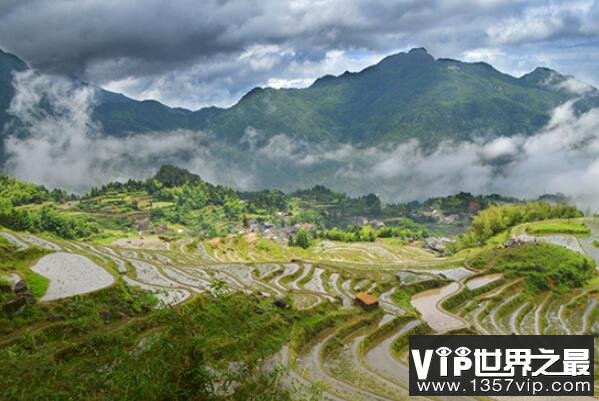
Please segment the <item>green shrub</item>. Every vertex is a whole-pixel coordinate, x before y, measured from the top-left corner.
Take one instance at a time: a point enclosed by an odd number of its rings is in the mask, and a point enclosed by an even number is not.
[[[561,204],[554,205],[544,202],[530,202],[523,204],[513,204],[498,206],[493,206],[479,212],[473,219],[470,229],[464,234],[460,236],[453,247],[457,250],[481,245],[495,235],[519,224],[536,221],[561,218],[573,218],[582,217],[582,213],[573,206]]]
[[[312,242],[312,237],[309,232],[303,229],[299,229],[294,235],[289,236],[289,246],[293,246],[300,247],[304,249],[309,248]]]
[[[280,370],[265,372],[261,363],[289,340],[292,323],[297,322],[303,326],[306,315],[278,309],[266,301],[260,301],[244,295],[233,295],[210,299],[200,298],[180,307],[152,311],[140,318],[131,320],[110,330],[97,315],[105,307],[118,318],[117,310],[127,311],[126,297],[112,289],[112,302],[103,302],[98,296],[64,301],[61,313],[68,320],[56,323],[29,337],[25,336],[10,347],[0,347],[0,385],[3,399],[18,400],[46,399],[59,400],[199,400],[216,401],[252,399],[270,401],[289,399],[289,393],[280,384]],[[230,392],[225,390],[228,383],[235,383]],[[77,314],[71,314],[76,305]]]
[[[529,292],[534,293],[550,289],[562,292],[581,287],[589,281],[595,275],[595,262],[591,259],[561,246],[544,243],[528,243],[518,247],[502,248],[486,252],[477,256],[473,265],[485,265],[495,272],[502,272],[507,276],[526,277],[526,287]]]
[[[580,235],[590,235],[590,230],[585,224],[581,223],[570,222],[564,221],[556,221],[554,222],[536,223],[527,227],[526,232],[533,234],[555,234],[559,233],[563,234]]]

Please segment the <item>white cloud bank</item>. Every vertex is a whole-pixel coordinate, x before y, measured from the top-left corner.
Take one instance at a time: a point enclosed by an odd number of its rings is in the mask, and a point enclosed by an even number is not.
[[[571,196],[579,205],[599,210],[599,109],[593,109],[578,116],[574,111],[574,100],[555,108],[547,126],[531,136],[517,135],[510,137],[498,137],[491,140],[477,140],[457,143],[446,140],[433,150],[423,150],[416,139],[388,147],[372,147],[360,150],[350,145],[328,146],[321,144],[316,145],[282,134],[272,137],[259,147],[259,131],[249,130],[254,145],[252,151],[262,159],[291,164],[299,168],[331,163],[336,166],[334,175],[338,179],[345,179],[342,189],[355,193],[371,191],[377,192],[387,199],[395,201],[406,201],[440,195],[447,195],[462,191],[477,193],[498,193],[531,198],[547,193],[563,192]]]
[[[580,206],[599,210],[599,109],[593,109],[577,116],[571,101],[555,109],[548,125],[530,137],[521,135],[465,142],[443,142],[434,150],[424,151],[416,140],[389,146],[358,148],[348,144],[340,145],[315,144],[295,139],[284,133],[267,139],[256,129],[248,128],[241,144],[249,149],[242,158],[224,156],[226,151],[207,133],[183,131],[138,134],[120,138],[103,136],[102,128],[90,118],[95,96],[94,87],[77,85],[64,79],[28,72],[16,74],[14,82],[16,93],[9,110],[25,126],[25,132],[16,129],[4,142],[8,155],[7,170],[19,178],[79,192],[110,180],[147,177],[161,164],[174,163],[199,174],[209,181],[234,185],[240,188],[267,186],[265,169],[281,168],[289,176],[290,171],[303,178],[302,185],[331,184],[331,179],[305,178],[320,168],[331,173],[337,188],[354,193],[377,191],[388,201],[406,201],[465,191],[476,193],[499,193],[525,197],[535,197],[545,193],[562,192],[573,197]],[[287,190],[294,184],[287,182]]]
[[[24,125],[24,133],[19,127],[5,127],[9,130],[14,129],[15,134],[7,137],[5,146],[8,157],[6,169],[19,178],[53,187],[58,187],[77,192],[84,192],[92,186],[100,185],[109,181],[150,176],[156,167],[167,163],[176,163],[200,173],[208,181],[228,181],[221,173],[224,169],[206,144],[210,138],[206,133],[181,130],[170,132],[136,134],[120,138],[103,136],[102,127],[91,118],[97,90],[90,86],[76,84],[64,78],[39,74],[32,70],[16,74],[13,82],[16,92],[8,111]],[[238,180],[231,183],[244,187],[250,183],[238,173]]]

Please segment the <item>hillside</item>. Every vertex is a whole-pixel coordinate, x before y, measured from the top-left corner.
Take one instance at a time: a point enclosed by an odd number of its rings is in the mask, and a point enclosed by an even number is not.
[[[166,165],[148,180],[106,184],[79,198],[0,175],[0,347],[2,400],[54,399],[59,400],[169,399],[236,400],[407,400],[407,345],[410,334],[585,334],[597,336],[599,307],[596,248],[590,245],[599,235],[596,218],[581,218],[581,212],[570,206],[537,202],[504,204],[511,199],[498,196],[481,197],[464,194],[401,205],[383,205],[374,194],[355,199],[320,186],[286,195],[279,191],[241,192],[209,184],[195,174]],[[425,218],[430,213],[438,217],[440,213],[476,214],[466,235],[439,241],[447,245],[450,254],[431,248],[421,226],[403,215]],[[367,292],[378,303],[367,309],[355,305]],[[300,225],[289,244],[281,243],[280,233]],[[365,225],[348,227],[345,220],[359,218]],[[460,246],[468,236],[477,244]]]
[[[546,189],[532,188],[523,194],[510,187],[511,180],[494,180],[495,176],[503,174],[516,153],[527,151],[518,146],[507,146],[508,154],[493,156],[497,144],[490,143],[497,136],[519,136],[542,132],[557,106],[571,99],[575,114],[599,105],[599,91],[587,88],[583,95],[572,92],[580,82],[543,67],[519,78],[504,74],[485,63],[466,63],[455,60],[436,59],[423,49],[414,49],[410,52],[394,54],[360,72],[322,77],[305,89],[254,88],[232,107],[225,109],[213,107],[194,111],[168,107],[154,100],[139,101],[80,82],[33,74],[19,76],[21,81],[11,81],[14,73],[28,69],[26,64],[11,54],[0,53],[0,91],[3,101],[0,112],[0,165],[18,177],[80,193],[117,178],[147,178],[163,164],[173,164],[211,178],[213,182],[251,190],[277,188],[288,192],[320,185],[355,196],[375,193],[385,201],[394,202],[448,195],[461,191],[483,193],[497,192],[535,198]],[[78,177],[58,173],[58,165],[68,172],[73,158],[81,163],[85,171]],[[22,96],[13,105],[13,113],[6,113],[16,88]],[[28,155],[38,152],[39,166],[31,165]],[[573,148],[581,149],[582,132],[579,140],[572,136]],[[91,148],[99,150],[84,156]],[[135,147],[137,151],[120,152]]]
[[[520,202],[516,199],[499,196],[475,196],[465,193],[443,198],[430,199],[423,203],[413,202],[406,204],[385,204],[374,194],[356,198],[320,186],[287,194],[277,190],[239,192],[227,187],[211,184],[185,170],[166,165],[161,167],[155,175],[147,180],[109,183],[82,196],[69,195],[63,190],[49,191],[42,186],[17,180],[0,172],[0,225],[14,229],[35,232],[50,232],[67,239],[86,237],[99,239],[112,238],[116,232],[134,235],[142,231],[167,237],[177,237],[184,232],[203,238],[238,233],[258,233],[285,245],[302,227],[314,237],[343,236],[347,241],[365,240],[364,233],[371,233],[375,236],[419,239],[431,232],[443,231],[451,226],[458,231],[463,231],[475,212],[493,205]]]
[[[548,69],[540,68],[519,78],[502,73],[485,63],[469,63],[448,59],[436,59],[421,47],[408,52],[390,55],[377,64],[355,73],[347,72],[339,76],[325,76],[318,79],[308,88],[300,89],[254,88],[235,105],[227,109],[211,107],[193,111],[169,107],[152,100],[138,101],[104,90],[99,90],[93,115],[108,135],[121,136],[129,132],[163,131],[180,128],[209,131],[229,143],[237,144],[249,126],[263,134],[262,140],[281,133],[313,142],[346,143],[365,145],[404,141],[411,138],[418,138],[425,144],[435,144],[446,138],[461,140],[479,136],[494,136],[533,132],[547,123],[552,108],[576,96],[558,85],[570,78]],[[15,55],[0,52],[0,125],[9,121],[6,111],[14,92],[11,83],[13,73],[29,68]],[[582,110],[598,103],[595,90],[580,106]]]
[[[217,115],[208,125],[210,129],[227,133],[227,138],[240,139],[247,126],[252,126],[267,137],[282,133],[316,142],[327,141],[368,145],[390,142],[395,143],[418,137],[424,144],[435,144],[444,139],[465,140],[477,135],[491,136],[533,132],[548,122],[550,110],[573,95],[546,84],[544,80],[532,80],[529,75],[519,79],[502,73],[485,63],[468,63],[447,59],[436,59],[423,49],[414,49],[407,53],[394,54],[358,73],[345,73],[337,77],[325,75],[307,89],[254,89],[230,109]]]

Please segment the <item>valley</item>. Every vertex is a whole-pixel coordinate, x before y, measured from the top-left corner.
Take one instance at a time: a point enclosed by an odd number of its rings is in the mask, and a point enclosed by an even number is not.
[[[82,1],[0,0],[0,401],[514,401],[597,400],[599,386],[599,0],[470,1],[342,0]]]
[[[462,235],[447,240],[448,251],[427,248],[431,236],[418,238],[415,233],[424,229],[415,223],[403,233],[389,222],[382,226],[393,235],[383,236],[384,231],[367,231],[380,224],[374,217],[357,231],[351,225],[315,230],[304,221],[288,234],[287,244],[271,232],[284,233],[285,226],[249,222],[249,201],[242,202],[244,212],[231,219],[224,214],[214,223],[235,226],[228,233],[212,236],[192,235],[189,221],[173,225],[152,215],[147,222],[139,216],[156,196],[114,189],[85,198],[54,202],[58,216],[81,219],[85,214],[99,225],[84,238],[64,238],[46,231],[35,233],[4,228],[0,230],[2,296],[0,358],[9,362],[0,368],[0,377],[10,399],[44,398],[47,390],[58,388],[65,397],[73,393],[72,380],[77,381],[82,399],[98,397],[107,390],[111,397],[169,397],[192,388],[205,388],[204,399],[245,399],[249,391],[281,399],[368,400],[408,400],[407,341],[410,334],[596,334],[599,330],[599,279],[596,272],[597,256],[593,242],[599,239],[597,217],[582,217],[571,208],[530,203],[491,204],[470,218],[470,228]],[[548,218],[540,214],[529,221],[477,234],[478,225],[494,227],[493,216],[541,208],[547,213],[578,217]],[[164,381],[185,373],[191,357],[196,369],[207,369],[201,376],[202,383],[182,382],[170,387]],[[98,376],[108,362],[117,381],[143,380],[133,386],[118,388]],[[302,206],[302,211],[282,208],[267,212],[291,220],[308,211]],[[47,202],[18,205],[12,212],[43,210],[49,206]],[[147,370],[158,364],[166,375],[151,385]],[[364,292],[376,300],[375,308],[357,306]],[[553,280],[571,267],[578,271],[571,281]],[[314,211],[331,204],[303,196]],[[547,268],[541,278],[527,266],[537,263]],[[485,239],[477,246],[460,245],[476,235]],[[138,211],[126,211],[117,199],[137,205]],[[201,356],[194,356],[194,340],[204,345]],[[305,247],[298,238],[300,231],[309,236]],[[263,231],[247,230],[254,223]],[[206,206],[218,215],[219,206]],[[19,188],[38,189],[13,182]],[[39,380],[47,381],[48,386],[38,387]],[[139,223],[127,228],[126,220]],[[47,372],[55,372],[49,382]]]

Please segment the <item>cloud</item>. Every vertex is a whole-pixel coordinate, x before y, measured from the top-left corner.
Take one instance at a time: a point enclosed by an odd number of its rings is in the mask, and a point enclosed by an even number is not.
[[[575,101],[568,102],[555,109],[549,122],[544,128],[529,136],[519,135],[458,142],[445,141],[433,149],[424,148],[417,140],[383,146],[361,148],[346,144],[314,143],[283,133],[270,137],[251,127],[247,128],[238,147],[231,147],[206,133],[181,130],[170,132],[151,132],[119,138],[105,136],[101,127],[90,117],[97,93],[93,86],[77,84],[63,78],[28,71],[14,75],[14,84],[16,93],[8,111],[20,121],[5,141],[8,171],[19,178],[79,192],[112,180],[149,177],[162,163],[173,163],[199,174],[210,182],[227,184],[244,190],[278,186],[288,191],[321,183],[355,195],[376,192],[387,201],[397,202],[453,194],[460,191],[479,193],[498,193],[528,198],[534,198],[545,193],[561,192],[571,196],[581,206],[599,210],[599,124],[599,109],[592,109],[579,115],[575,110]]]
[[[70,75],[122,92],[137,99],[153,98],[170,105],[196,108],[212,104],[228,106],[236,102],[245,92],[256,86],[272,85],[278,87],[305,86],[321,75],[359,70],[393,52],[423,45],[436,56],[457,58],[464,54],[473,61],[494,59],[505,72],[522,74],[541,64],[578,76],[594,84],[599,84],[597,9],[597,1],[575,0],[561,3],[550,0],[528,0],[516,2],[472,0],[456,1],[426,0],[296,0],[292,1],[208,0],[200,2],[189,0],[136,0],[124,2],[113,0],[24,0],[3,2],[0,6],[0,45],[21,56],[43,71]]]
[[[574,100],[555,108],[547,126],[530,136],[519,135],[461,142],[444,141],[435,149],[424,149],[417,140],[386,146],[359,148],[348,145],[315,144],[280,134],[264,141],[259,131],[251,129],[246,132],[246,139],[251,138],[251,152],[257,159],[277,164],[282,176],[285,169],[294,170],[312,185],[319,183],[354,194],[376,192],[388,201],[408,201],[466,191],[476,193],[500,193],[526,198],[535,198],[546,193],[562,192],[572,196],[579,205],[599,210],[599,138],[599,108],[579,115],[575,112]],[[328,171],[325,180],[316,175],[311,181],[305,178],[314,171]],[[260,171],[254,170],[256,181],[260,182]],[[297,189],[295,180],[286,189]]]
[[[498,44],[529,43],[537,41],[545,41],[558,38],[580,37],[585,35],[582,29],[586,16],[591,8],[592,2],[584,1],[575,1],[567,3],[544,3],[527,8],[519,15],[504,19],[490,26],[486,31],[492,42]]]
[[[556,83],[556,87],[560,89],[564,89],[569,92],[579,95],[583,95],[593,91],[594,87],[587,83],[576,79],[577,78],[569,77],[567,79],[557,84]]]
[[[311,166],[320,163],[331,161],[340,162],[348,160],[354,155],[358,155],[359,151],[349,144],[338,144],[334,145],[326,144],[314,144],[310,142],[302,140],[294,139],[284,134],[279,134],[267,139],[263,146],[255,147],[256,140],[260,137],[260,133],[251,129],[246,131],[244,138],[251,132],[254,145],[252,150],[256,157],[277,162],[291,163],[302,166]]]
[[[170,132],[146,133],[119,138],[105,136],[100,125],[91,119],[91,114],[97,93],[94,87],[75,83],[64,78],[29,71],[16,74],[14,78],[15,96],[10,105],[8,112],[18,119],[21,128],[13,128],[13,134],[6,138],[5,147],[7,155],[6,169],[19,178],[80,193],[112,180],[148,177],[158,165],[173,163],[192,169],[211,182],[226,182],[243,188],[250,184],[247,177],[231,168],[224,169],[220,159],[214,154],[219,150],[210,146],[211,139],[206,133],[181,130]]]
[[[562,192],[572,196],[579,205],[599,210],[599,188],[596,184],[599,180],[599,109],[593,109],[581,115],[576,114],[571,101],[555,109],[551,120],[545,128],[530,136],[501,137],[487,142],[444,143],[432,153],[426,154],[414,143],[401,144],[388,152],[378,150],[371,152],[378,161],[367,170],[358,172],[363,179],[375,180],[378,176],[389,185],[387,196],[393,199],[409,200],[413,198],[424,198],[434,195],[446,195],[461,191],[468,191],[476,193],[500,193],[529,198],[548,193]]]

